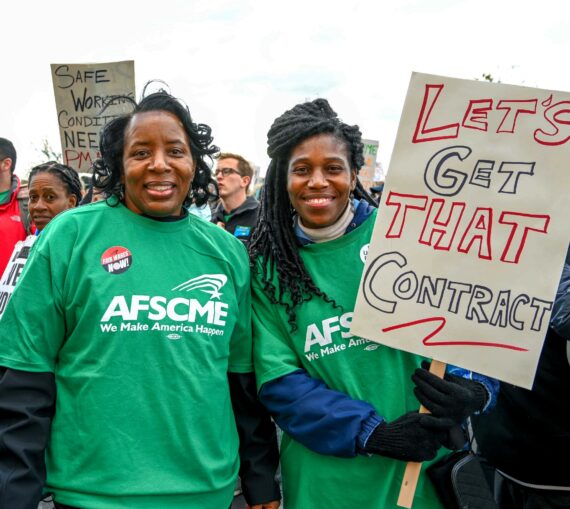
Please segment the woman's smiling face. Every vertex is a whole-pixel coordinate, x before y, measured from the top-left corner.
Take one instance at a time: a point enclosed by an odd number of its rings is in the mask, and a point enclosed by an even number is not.
[[[348,152],[345,142],[340,140],[332,134],[319,134],[306,139],[300,143],[292,150],[288,165],[287,189],[290,201],[293,207],[299,215],[304,226],[311,228],[322,228],[334,224],[342,214],[348,205],[351,193],[354,189],[356,184],[356,171],[350,168]]]
[[[194,174],[195,168],[187,135],[180,121],[174,114],[164,111],[149,111],[136,114],[126,128],[123,155],[123,165],[124,173],[122,179],[125,189],[125,205],[135,213],[158,217],[181,214],[183,204],[188,194]]]

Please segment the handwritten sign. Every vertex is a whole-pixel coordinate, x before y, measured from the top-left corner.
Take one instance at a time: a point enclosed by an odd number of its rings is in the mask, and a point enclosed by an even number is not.
[[[570,235],[570,170],[570,93],[455,79],[414,73],[408,90],[391,163],[355,309],[352,333],[390,346],[470,369],[527,388],[531,389]]]
[[[100,129],[108,122],[133,108],[125,97],[135,98],[134,61],[123,61],[110,63],[92,64],[51,64],[52,76],[64,163],[74,168],[79,172],[87,172],[95,159],[100,156],[98,146]]]
[[[29,256],[30,249],[38,237],[31,235],[24,240],[16,243],[9,262],[5,269],[0,281],[0,318],[1,318],[15,287]]]

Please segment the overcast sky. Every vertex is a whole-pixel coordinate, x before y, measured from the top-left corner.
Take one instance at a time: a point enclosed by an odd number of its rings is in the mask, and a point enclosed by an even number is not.
[[[1,59],[0,136],[13,140],[18,152],[18,174],[24,175],[44,157],[38,152],[45,137],[57,151],[61,151],[49,63],[79,63],[135,60],[137,97],[147,81],[158,78],[168,83],[173,94],[187,102],[195,121],[211,125],[216,144],[223,150],[240,153],[266,169],[266,132],[275,118],[299,102],[325,96],[344,121],[360,125],[365,138],[379,140],[378,160],[387,168],[411,71],[475,80],[486,73],[503,82],[570,92],[570,74],[567,63],[570,52],[570,3],[566,0],[519,1],[503,0],[371,0],[359,1],[265,0],[164,0],[152,2],[54,0],[4,3],[0,36]]]

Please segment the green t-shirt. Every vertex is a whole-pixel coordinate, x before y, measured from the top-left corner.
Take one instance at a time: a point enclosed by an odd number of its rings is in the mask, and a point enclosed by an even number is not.
[[[0,335],[0,365],[19,370],[54,373],[57,387],[56,409],[46,456],[47,472],[46,491],[52,491],[60,503],[90,509],[169,509],[180,508],[217,509],[230,507],[238,469],[238,440],[227,380],[227,372],[252,372],[250,278],[247,256],[243,244],[221,229],[192,215],[178,222],[160,222],[134,214],[123,206],[111,207],[101,202],[66,212],[51,221],[37,241],[4,314]]]
[[[8,201],[9,201],[8,199],[11,194],[11,190],[9,188],[8,190],[0,192],[0,204],[4,204]]]
[[[421,363],[421,357],[371,342],[349,334],[352,315],[376,212],[359,227],[338,239],[323,243],[308,245],[300,249],[301,256],[316,285],[340,305],[341,310],[315,297],[297,309],[297,332],[291,333],[283,306],[272,305],[263,292],[259,276],[253,282],[254,359],[258,386],[299,369],[305,369],[312,377],[322,380],[328,387],[372,404],[378,413],[390,421],[420,406],[413,393],[412,373]],[[285,509],[318,509],[328,507],[357,507],[369,509],[395,509],[406,463],[376,455],[345,458],[323,455],[313,452],[284,434],[281,449]],[[431,483],[421,474],[414,501],[414,509],[432,509],[441,507]]]

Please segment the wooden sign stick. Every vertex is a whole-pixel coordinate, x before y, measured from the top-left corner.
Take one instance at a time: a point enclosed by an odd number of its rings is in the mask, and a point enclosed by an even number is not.
[[[404,508],[411,509],[422,465],[420,462],[408,462],[405,471],[404,476],[400,490],[397,505]],[[429,371],[441,378],[445,375],[446,363],[441,362],[436,360],[432,360]],[[429,411],[422,405],[419,410],[420,413],[429,413]]]

